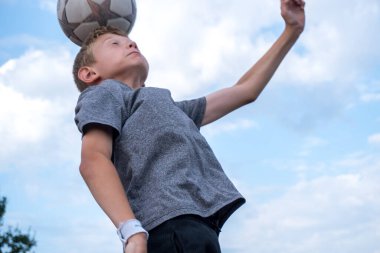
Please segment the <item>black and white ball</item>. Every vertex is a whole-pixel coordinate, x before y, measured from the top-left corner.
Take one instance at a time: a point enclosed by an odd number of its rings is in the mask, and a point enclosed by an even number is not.
[[[87,37],[89,33],[99,26],[104,26],[109,25],[120,29],[128,34],[132,29],[136,19],[136,5],[135,0],[58,0],[57,7],[57,13],[59,22],[62,29],[65,34],[71,41],[80,46]]]

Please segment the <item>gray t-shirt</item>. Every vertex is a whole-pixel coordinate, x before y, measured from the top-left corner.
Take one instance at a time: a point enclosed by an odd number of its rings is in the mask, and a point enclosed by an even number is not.
[[[164,89],[145,87],[134,90],[116,80],[106,80],[100,84],[86,89],[79,97],[76,109],[75,121],[79,129],[83,134],[85,127],[94,124],[100,124],[112,127],[115,131],[113,146],[113,161],[124,187],[127,196],[135,215],[142,223],[146,230],[150,230],[169,219],[186,214],[194,214],[206,217],[213,215],[218,217],[220,227],[234,211],[244,203],[244,199],[227,177],[207,142],[199,132],[206,105],[206,98],[202,98],[179,102],[174,102],[169,91]]]

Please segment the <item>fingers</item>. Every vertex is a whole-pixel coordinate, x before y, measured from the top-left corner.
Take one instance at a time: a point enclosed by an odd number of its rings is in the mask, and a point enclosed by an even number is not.
[[[302,8],[304,8],[305,4],[305,1],[303,0],[283,0],[282,2],[285,4],[290,5],[294,5],[298,6]]]
[[[305,1],[303,0],[293,0],[297,5],[303,8],[304,8],[305,4]]]

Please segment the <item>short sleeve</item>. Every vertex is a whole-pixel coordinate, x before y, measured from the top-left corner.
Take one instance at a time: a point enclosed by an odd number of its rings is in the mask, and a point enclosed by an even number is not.
[[[205,111],[206,107],[206,100],[205,96],[200,98],[191,100],[187,100],[176,102],[176,104],[188,117],[192,119],[198,128],[202,127],[201,126]]]
[[[99,124],[112,127],[116,132],[118,136],[121,131],[123,119],[124,112],[122,97],[114,94],[108,89],[99,85],[89,88],[82,93],[79,97],[77,105],[75,109],[75,122],[77,126],[79,131],[83,134],[84,127],[89,124]]]

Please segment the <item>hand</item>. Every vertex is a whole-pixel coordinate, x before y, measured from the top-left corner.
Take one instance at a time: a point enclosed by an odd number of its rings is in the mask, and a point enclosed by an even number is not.
[[[139,233],[130,237],[126,246],[124,253],[147,253],[147,239],[145,234],[143,233]]]
[[[294,29],[299,32],[302,32],[304,28],[305,24],[305,13],[304,9],[305,3],[303,0],[281,0],[281,14],[285,22],[288,27]]]

